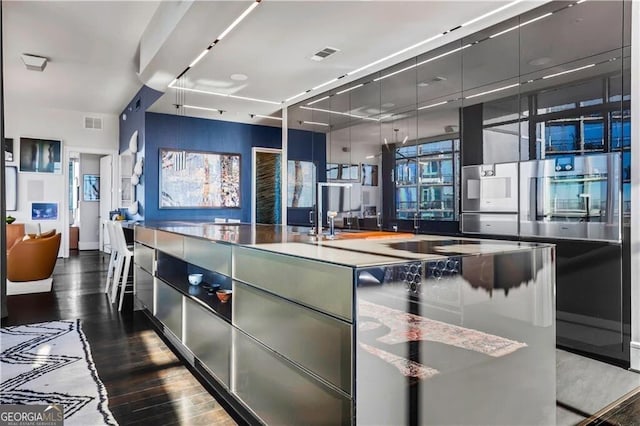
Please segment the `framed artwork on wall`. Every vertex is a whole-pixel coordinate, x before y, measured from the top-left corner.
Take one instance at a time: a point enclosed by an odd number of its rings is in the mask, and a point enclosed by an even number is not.
[[[14,142],[12,138],[5,138],[4,141],[5,161],[8,162],[13,162],[14,160]]]
[[[20,163],[19,161],[20,172],[52,173],[57,174],[61,174],[61,141],[53,140],[26,138],[20,137]]]
[[[361,181],[362,186],[378,186],[378,165],[362,164]]]
[[[288,160],[288,167],[287,174],[288,178],[287,187],[287,193],[288,207],[295,208],[311,208],[315,204],[316,176],[316,167],[314,163],[309,161],[292,160]]]
[[[161,148],[159,154],[159,208],[241,208],[240,189],[240,164],[241,154],[191,151]]]
[[[5,166],[5,183],[6,205],[6,211],[17,211],[17,167],[13,166]]]
[[[50,202],[31,202],[31,220],[58,220],[58,203]]]
[[[357,164],[347,164],[327,163],[327,169],[326,171],[328,180],[347,181],[359,181],[359,172],[360,166]]]
[[[98,175],[86,174],[83,177],[83,201],[100,201],[100,178]]]

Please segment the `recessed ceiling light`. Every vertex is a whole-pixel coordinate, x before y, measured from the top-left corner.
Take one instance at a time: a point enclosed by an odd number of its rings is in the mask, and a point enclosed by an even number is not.
[[[516,87],[520,85],[520,83],[515,83],[510,85],[509,85],[490,90],[479,93],[465,97],[464,99],[469,99],[501,91]]]
[[[302,123],[307,124],[313,125],[324,126],[328,127],[329,125],[329,124],[321,122],[309,121],[302,121]]]
[[[248,78],[248,76],[244,74],[238,73],[234,74],[233,74],[230,76],[231,80],[238,81],[246,81]]]
[[[275,120],[282,121],[282,118],[280,117],[269,116],[265,115],[257,114],[250,114],[251,118],[257,117],[260,118]]]
[[[390,102],[386,103],[385,103],[381,105],[382,107],[386,108],[390,108],[395,106],[395,104]]]
[[[279,105],[282,103],[273,101],[253,98],[229,94],[189,88],[183,87],[177,87],[170,85],[169,87],[174,89],[179,90],[190,92],[205,94],[223,97],[227,97],[235,99],[250,101],[270,104],[275,105]]]
[[[590,68],[596,66],[595,62],[594,64],[591,64],[576,68],[556,73],[548,75],[543,76],[542,79],[546,79],[551,78],[558,76],[575,72]]]
[[[205,111],[217,112],[222,113],[222,111],[218,109],[213,108],[203,107],[191,105],[176,105],[177,107],[181,106],[188,109],[204,110]]]

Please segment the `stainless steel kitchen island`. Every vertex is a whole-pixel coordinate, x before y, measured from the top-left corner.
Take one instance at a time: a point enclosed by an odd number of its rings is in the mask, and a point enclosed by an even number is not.
[[[266,225],[161,222],[140,224],[135,230],[135,302],[151,316],[171,343],[250,422],[273,424],[551,424],[555,422],[555,274],[554,249],[552,245],[437,236],[383,233],[340,234],[334,239],[319,239],[292,228]],[[234,291],[230,302],[222,303],[207,289],[212,283]],[[201,272],[207,285],[189,286],[187,275]]]

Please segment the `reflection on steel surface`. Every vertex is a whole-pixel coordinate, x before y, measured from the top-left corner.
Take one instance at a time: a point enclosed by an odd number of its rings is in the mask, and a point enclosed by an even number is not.
[[[359,299],[359,316],[375,318],[390,329],[389,333],[375,340],[388,344],[397,344],[412,341],[429,341],[441,343],[473,351],[494,357],[501,357],[528,345],[513,340],[475,330],[441,322],[369,302]]]
[[[427,379],[439,373],[439,371],[437,370],[388,352],[360,342],[358,345],[368,352],[376,356],[397,368],[403,376],[419,379]]]

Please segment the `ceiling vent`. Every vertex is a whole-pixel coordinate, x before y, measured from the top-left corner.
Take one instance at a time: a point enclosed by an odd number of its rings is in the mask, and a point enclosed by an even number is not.
[[[21,54],[21,58],[26,68],[29,70],[42,72],[45,68],[47,64],[47,58],[36,55],[28,54]]]
[[[103,127],[102,118],[94,117],[84,117],[84,129],[102,130]]]
[[[329,56],[339,51],[340,50],[335,48],[329,47],[325,47],[325,48],[315,53],[310,59],[314,60],[315,61],[321,61],[328,57]]]

